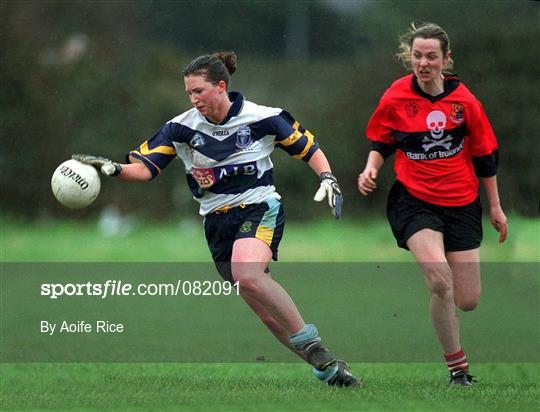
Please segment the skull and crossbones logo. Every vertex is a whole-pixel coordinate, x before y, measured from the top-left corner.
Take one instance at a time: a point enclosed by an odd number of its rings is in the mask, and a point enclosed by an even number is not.
[[[444,147],[447,150],[449,150],[451,146],[452,136],[448,135],[447,137],[442,139],[444,134],[444,130],[446,125],[446,116],[442,111],[434,110],[429,113],[426,119],[427,126],[430,131],[431,139],[425,135],[422,141],[426,143],[421,146],[426,152],[432,148],[438,146]]]

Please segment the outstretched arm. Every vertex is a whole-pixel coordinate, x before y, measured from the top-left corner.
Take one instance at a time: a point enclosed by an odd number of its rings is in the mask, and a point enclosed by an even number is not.
[[[137,181],[142,182],[150,180],[152,177],[151,171],[142,163],[138,162],[127,164],[121,164],[114,162],[111,160],[103,157],[83,154],[73,154],[72,159],[77,160],[83,163],[91,165],[98,169],[103,174],[107,176],[116,176],[122,180],[129,181]]]
[[[499,243],[502,243],[506,240],[508,232],[508,223],[507,218],[502,209],[500,202],[497,184],[497,179],[495,174],[494,176],[481,178],[485,189],[489,204],[490,210],[490,221],[493,226],[500,234]]]
[[[121,164],[122,170],[118,176],[121,180],[130,181],[145,182],[151,179],[152,175],[149,169],[142,163],[133,163],[131,164]]]

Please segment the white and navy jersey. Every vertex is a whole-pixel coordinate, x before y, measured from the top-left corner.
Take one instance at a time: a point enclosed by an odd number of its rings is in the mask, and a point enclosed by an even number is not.
[[[200,203],[200,214],[204,216],[225,206],[235,207],[241,204],[256,204],[272,198],[280,198],[274,186],[270,155],[276,146],[281,148],[297,159],[308,161],[319,147],[311,133],[294,120],[291,115],[282,109],[262,106],[245,100],[240,93],[232,92],[229,97],[233,103],[226,118],[220,124],[213,124],[194,108],[174,118],[161,127],[153,136],[127,155],[128,162],[143,162],[155,177],[176,157],[180,158],[185,165],[187,181],[195,199]]]

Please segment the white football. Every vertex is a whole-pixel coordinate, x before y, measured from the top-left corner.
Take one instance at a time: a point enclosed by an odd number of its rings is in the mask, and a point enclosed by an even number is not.
[[[63,205],[69,208],[76,209],[83,208],[91,204],[97,197],[100,191],[101,183],[98,173],[94,167],[80,162],[76,160],[71,159],[60,164],[54,172],[51,181],[51,185],[52,191],[56,199]]]

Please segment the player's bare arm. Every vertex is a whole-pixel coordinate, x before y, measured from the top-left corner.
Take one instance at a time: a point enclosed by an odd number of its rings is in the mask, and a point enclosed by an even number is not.
[[[378,175],[378,171],[382,166],[384,162],[383,156],[378,152],[373,150],[369,154],[367,162],[363,172],[358,176],[358,188],[361,193],[366,196],[374,190],[376,189],[376,183],[375,181]]]
[[[490,221],[493,226],[500,234],[499,243],[503,243],[507,239],[508,231],[508,220],[501,206],[499,196],[496,176],[495,176],[481,178],[486,192],[486,194],[489,204]]]
[[[140,163],[133,163],[129,164],[121,164],[122,170],[118,177],[120,179],[126,181],[146,182],[152,178],[152,175],[150,171],[144,164]]]

